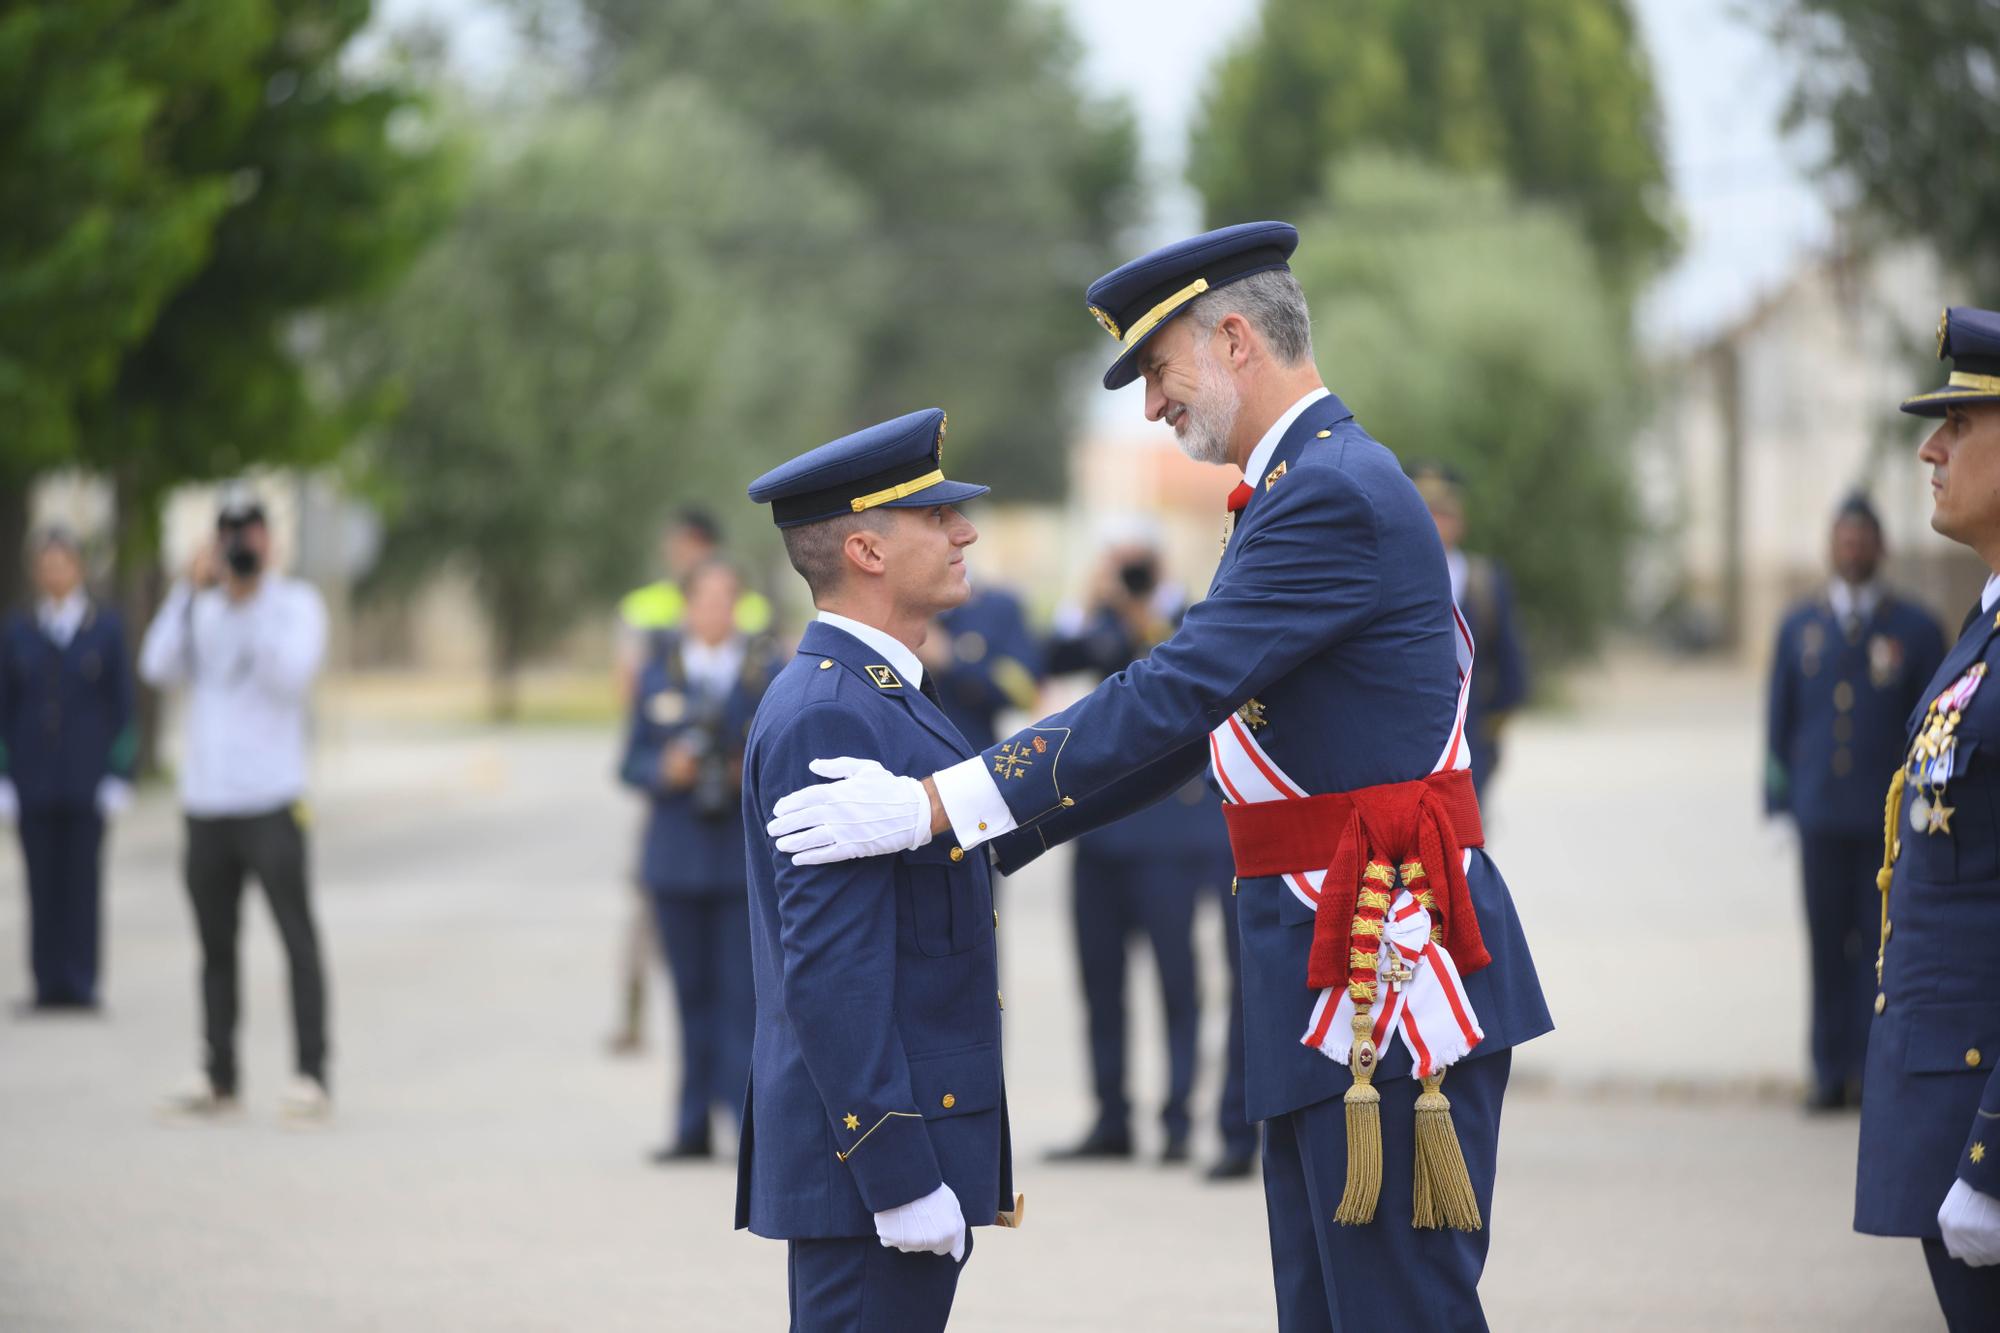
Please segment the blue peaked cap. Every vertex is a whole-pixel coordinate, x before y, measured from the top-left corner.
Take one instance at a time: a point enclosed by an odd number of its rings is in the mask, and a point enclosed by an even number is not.
[[[1950,405],[1963,403],[2000,402],[2000,313],[1971,307],[1954,307],[1944,310],[1938,329],[1938,359],[1952,361],[1953,367],[1945,387],[1915,396],[1901,403],[1902,412],[1925,417],[1942,418]]]
[[[748,487],[748,497],[755,503],[771,505],[774,522],[783,529],[879,507],[928,507],[959,503],[987,493],[987,486],[946,480],[942,470],[942,442],[946,428],[946,414],[933,407],[874,425],[819,446],[765,473]]]
[[[1121,346],[1120,354],[1103,376],[1105,389],[1119,389],[1139,376],[1136,366],[1138,352],[1164,326],[1198,296],[1257,273],[1284,269],[1299,240],[1297,230],[1286,222],[1266,221],[1233,225],[1167,245],[1129,262],[1093,282],[1085,293],[1090,312]]]

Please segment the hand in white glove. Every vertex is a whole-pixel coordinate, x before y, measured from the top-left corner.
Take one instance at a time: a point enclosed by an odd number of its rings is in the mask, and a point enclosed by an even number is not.
[[[873,1215],[882,1246],[910,1253],[948,1254],[955,1262],[963,1259],[966,1241],[966,1227],[959,1201],[948,1185],[941,1183],[933,1192],[909,1203]]]
[[[121,814],[132,806],[133,796],[131,785],[123,779],[113,776],[107,776],[100,781],[95,793],[95,805],[101,816],[108,818]]]
[[[19,814],[19,804],[17,791],[10,778],[0,777],[0,822],[17,822]]]
[[[1943,1241],[1949,1255],[1972,1267],[1981,1267],[2000,1263],[2000,1200],[1976,1190],[1963,1180],[1955,1180],[1937,1214]]]
[[[792,791],[777,802],[767,830],[780,852],[791,854],[795,865],[813,865],[915,850],[931,840],[931,800],[920,779],[891,774],[874,760],[843,757],[813,760],[809,766],[814,774],[839,780]]]

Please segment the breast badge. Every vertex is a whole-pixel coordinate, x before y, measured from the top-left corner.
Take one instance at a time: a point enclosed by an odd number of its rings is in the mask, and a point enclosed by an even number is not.
[[[680,723],[687,711],[686,698],[682,693],[669,690],[655,695],[646,703],[647,716],[655,725],[670,726]]]
[[[1946,803],[1946,787],[1952,776],[1957,744],[1957,732],[1965,710],[1988,672],[1983,661],[1970,669],[1931,702],[1906,759],[1906,781],[1917,789],[1910,807],[1909,824],[1913,831],[1929,835],[1951,833],[1950,820],[1956,809]]]
[[[1904,652],[1900,640],[1886,635],[1875,635],[1870,638],[1868,645],[1868,658],[1871,683],[1878,689],[1887,688],[1897,680],[1903,672]]]

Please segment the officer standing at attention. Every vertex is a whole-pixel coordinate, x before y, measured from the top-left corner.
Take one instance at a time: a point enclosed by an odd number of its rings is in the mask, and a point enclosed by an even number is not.
[[[819,614],[758,708],[743,766],[757,1025],[739,1171],[737,1225],[788,1242],[791,1327],[799,1333],[940,1330],[946,1324],[973,1225],[1014,1225],[1021,1205],[1012,1193],[993,912],[987,858],[944,843],[830,865],[798,865],[760,834],[781,795],[820,777],[891,767],[929,771],[974,753],[945,716],[917,651],[934,617],[968,597],[964,552],[978,534],[954,507],[987,488],[946,480],[941,465],[944,413],[931,408],[868,428],[797,457],[751,484],[750,499],[770,505],[792,565],[806,581]],[[890,818],[906,831],[930,820],[921,790]],[[859,757],[834,766],[813,759],[834,754]]]
[[[1444,550],[1410,479],[1324,386],[1312,361],[1309,311],[1286,263],[1299,238],[1292,226],[1269,221],[1220,229],[1148,254],[1095,282],[1087,295],[1093,314],[1120,345],[1106,387],[1145,377],[1147,418],[1166,422],[1189,457],[1244,469],[1229,502],[1224,552],[1212,585],[1169,640],[1069,708],[956,765],[892,764],[909,777],[836,760],[815,770],[840,780],[787,796],[767,830],[779,850],[808,865],[922,849],[940,832],[965,850],[994,840],[999,868],[1010,871],[1058,842],[1172,793],[1207,764],[1221,783],[1239,885],[1249,1116],[1265,1121],[1264,1175],[1280,1330],[1485,1328],[1478,1296],[1511,1048],[1552,1027],[1512,900],[1484,844],[1462,721],[1474,646],[1453,606]],[[891,814],[929,808],[913,827]]]
[[[1160,1160],[1171,1165],[1188,1160],[1191,1122],[1188,1105],[1196,1072],[1200,1003],[1193,935],[1194,910],[1204,888],[1231,879],[1226,831],[1216,797],[1197,776],[1168,799],[1080,836],[1073,865],[1072,904],[1097,1116],[1083,1140],[1049,1155],[1052,1160],[1126,1159],[1134,1155],[1126,1081],[1126,977],[1130,937],[1143,934],[1154,953],[1164,1012],[1169,1082],[1160,1117],[1166,1137]],[[1179,599],[1162,584],[1159,553],[1135,543],[1106,551],[1089,611],[1050,638],[1047,657],[1052,676],[1086,672],[1094,683],[1122,671],[1170,635],[1180,616]]]
[[[638,677],[620,775],[624,782],[650,798],[641,851],[641,881],[648,892],[679,1015],[682,1067],[677,1112],[669,1140],[653,1157],[659,1164],[711,1157],[711,1114],[718,1108],[740,1121],[754,1023],[741,792],[743,746],[758,702],[778,666],[768,643],[739,633],[734,618],[742,582],[731,566],[713,559],[690,572],[685,583],[686,606],[682,630],[666,632]]]
[[[0,632],[0,818],[16,820],[26,870],[34,994],[23,1008],[36,1012],[96,1009],[98,1002],[102,842],[106,819],[129,806],[135,749],[133,677],[120,620],[114,612],[95,606],[84,589],[81,550],[68,532],[53,528],[38,539],[34,563],[38,597],[33,611],[13,614]]]
[[[1791,816],[1799,830],[1811,980],[1810,1050],[1813,1080],[1805,1106],[1812,1112],[1858,1105],[1875,981],[1873,959],[1879,903],[1875,880],[1882,854],[1881,774],[1893,770],[1901,756],[1904,724],[1945,652],[1941,629],[1927,612],[1881,585],[1877,577],[1884,548],[1879,520],[1864,497],[1844,501],[1831,528],[1833,579],[1821,593],[1793,607],[1778,629],[1770,674],[1765,800],[1767,814]]]
[[[1502,733],[1513,712],[1527,702],[1530,688],[1525,652],[1517,623],[1511,580],[1499,562],[1491,556],[1466,552],[1461,545],[1465,529],[1463,491],[1457,475],[1440,465],[1428,462],[1411,468],[1412,478],[1426,503],[1445,549],[1454,603],[1465,618],[1480,653],[1468,700],[1466,729],[1472,745],[1474,787],[1483,798],[1502,756]]]
[[[2000,660],[2000,313],[1959,306],[1946,312],[1939,334],[1939,357],[1954,362],[1946,386],[1903,402],[1902,411],[1942,420],[1917,453],[1931,468],[1934,530],[1974,550],[1993,573],[1909,718],[1903,766],[1895,770],[1887,801],[1875,1016],[1868,1041],[1859,1144],[1856,1229],[1866,1234],[1919,1237],[1947,1325],[1953,1333],[2000,1331],[2000,686],[1991,682]]]

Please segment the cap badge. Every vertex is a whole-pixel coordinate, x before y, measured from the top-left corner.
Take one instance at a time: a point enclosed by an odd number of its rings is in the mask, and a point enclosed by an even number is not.
[[[1945,359],[1948,340],[1949,320],[1949,310],[1947,306],[1941,314],[1937,334],[1937,359]]]
[[[1116,340],[1122,341],[1122,332],[1116,323],[1106,312],[1095,305],[1090,305],[1089,311],[1104,330]]]

